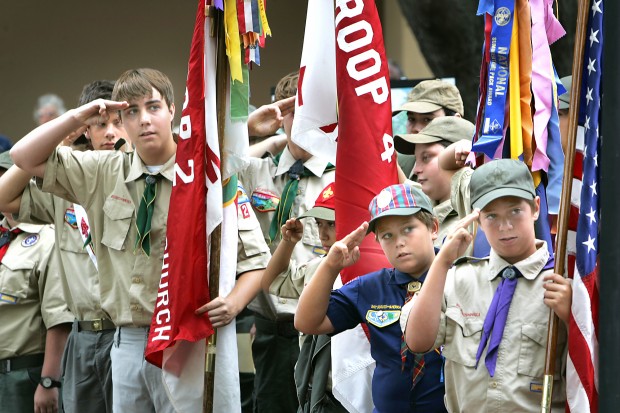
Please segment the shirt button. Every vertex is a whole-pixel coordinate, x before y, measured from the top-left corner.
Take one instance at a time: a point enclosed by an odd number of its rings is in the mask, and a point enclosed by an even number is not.
[[[497,382],[493,381],[491,384],[491,387],[494,389],[498,388],[497,387]]]
[[[139,310],[138,309],[138,305],[133,304],[131,305],[130,306],[130,310],[135,311]]]
[[[132,283],[136,284],[140,284],[142,281],[143,280],[139,277],[132,277]]]
[[[285,304],[287,303],[287,299],[281,298],[280,297],[279,301],[281,304]]]

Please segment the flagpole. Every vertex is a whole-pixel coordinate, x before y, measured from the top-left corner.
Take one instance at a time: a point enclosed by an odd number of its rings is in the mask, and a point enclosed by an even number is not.
[[[572,83],[570,93],[569,120],[567,146],[565,150],[564,179],[562,185],[562,195],[560,201],[560,210],[557,225],[555,260],[555,274],[565,274],[565,268],[567,245],[568,224],[571,207],[571,194],[577,131],[583,68],[583,62],[588,14],[588,0],[578,0],[578,7],[577,24],[575,36],[574,53],[572,71]],[[541,413],[551,412],[551,406],[556,354],[558,327],[559,319],[554,312],[550,310],[546,348],[543,389],[541,405]]]
[[[205,5],[205,16],[212,19],[212,32],[204,35],[215,36],[217,40],[216,75],[216,97],[218,140],[219,148],[223,147],[225,122],[226,88],[228,75],[224,33],[224,19],[223,12],[210,5]],[[205,382],[203,404],[203,413],[213,413],[213,408],[215,365],[217,334],[217,329],[208,339],[206,350]],[[210,299],[215,299],[219,294],[220,257],[221,253],[221,223],[213,231],[210,237],[209,270],[208,274]]]

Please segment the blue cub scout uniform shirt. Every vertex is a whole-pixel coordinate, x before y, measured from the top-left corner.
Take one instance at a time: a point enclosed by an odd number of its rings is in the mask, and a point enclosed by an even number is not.
[[[402,334],[399,322],[400,312],[407,295],[407,285],[416,279],[392,268],[382,270],[359,277],[337,290],[332,291],[327,315],[335,329],[334,334],[350,329],[362,322],[367,324],[370,335],[371,354],[376,362],[372,385],[372,394],[376,413],[407,412],[423,412],[427,413],[446,412],[443,399],[444,393],[444,385],[441,381],[442,358],[434,351],[425,355],[425,364],[424,375],[412,391],[414,356],[408,351],[404,370],[403,370],[400,352],[402,340]],[[417,281],[423,282],[426,274]]]

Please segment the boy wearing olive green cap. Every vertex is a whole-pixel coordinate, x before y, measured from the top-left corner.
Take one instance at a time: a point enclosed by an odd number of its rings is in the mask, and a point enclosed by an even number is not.
[[[444,170],[439,167],[439,158],[443,151],[451,144],[465,140],[471,140],[475,131],[475,126],[470,122],[462,118],[453,116],[446,116],[433,119],[427,126],[418,133],[412,134],[396,135],[394,139],[395,148],[399,153],[414,154],[416,159],[413,172],[426,195],[434,202],[433,212],[438,218],[440,229],[435,245],[440,247],[446,236],[458,221],[458,210],[454,203],[464,198],[466,203],[468,196],[468,184],[472,171],[469,167],[450,170]]]
[[[408,348],[415,353],[424,353],[439,346],[444,346],[446,405],[449,411],[493,411],[500,412],[533,411],[540,406],[545,358],[545,342],[550,308],[567,324],[569,317],[572,293],[569,281],[552,271],[554,262],[544,241],[536,240],[533,223],[539,218],[540,200],[535,191],[531,175],[526,165],[517,160],[501,159],[480,166],[472,175],[470,188],[472,213],[465,217],[448,237],[429,270],[424,288],[402,310],[401,323]],[[558,339],[556,369],[553,387],[553,412],[563,412],[565,403],[564,357],[566,348],[566,329],[562,327]],[[492,247],[489,256],[479,259],[459,258],[473,238],[466,228],[472,221],[478,221]]]

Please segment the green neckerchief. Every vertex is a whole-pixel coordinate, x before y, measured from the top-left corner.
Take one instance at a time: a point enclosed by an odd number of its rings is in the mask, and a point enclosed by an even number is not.
[[[135,248],[141,247],[144,252],[147,256],[150,256],[150,236],[151,224],[154,208],[154,202],[157,190],[157,182],[161,177],[158,173],[157,175],[143,174],[146,183],[143,195],[138,209],[136,222],[137,234]]]
[[[304,177],[309,177],[314,175],[311,171],[304,166],[302,160],[296,160],[294,164],[288,169],[289,180],[286,184],[283,190],[280,201],[278,205],[272,220],[269,231],[269,236],[270,242],[274,241],[279,233],[282,226],[290,216],[292,206],[297,195],[297,191],[300,179]],[[281,153],[272,159],[274,163],[277,167],[280,161]],[[325,171],[333,170],[335,166],[328,164]]]

